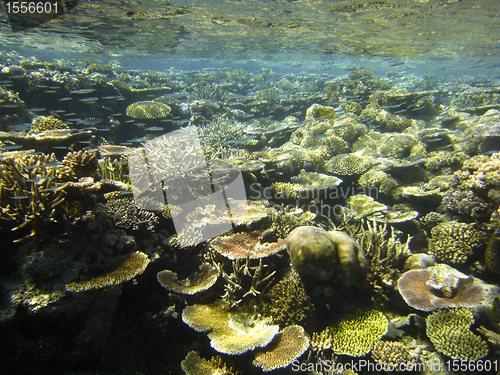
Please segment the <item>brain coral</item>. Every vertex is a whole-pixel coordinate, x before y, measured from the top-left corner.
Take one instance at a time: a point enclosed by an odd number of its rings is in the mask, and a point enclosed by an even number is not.
[[[138,119],[150,119],[163,118],[167,116],[171,112],[171,108],[167,105],[163,103],[154,101],[141,101],[133,103],[126,108],[126,115]]]
[[[444,262],[448,262],[452,264],[465,264],[471,256],[481,251],[486,246],[487,235],[483,232],[476,229],[474,224],[468,224],[456,222],[444,222],[434,227],[431,231],[432,237],[429,242],[429,253],[438,259]]]
[[[429,338],[435,347],[437,351],[457,360],[470,361],[475,361],[488,355],[488,345],[482,340],[480,336],[476,335],[470,330],[470,326],[474,323],[474,318],[472,312],[467,309],[459,309],[439,310],[433,313],[426,318],[426,333]]]

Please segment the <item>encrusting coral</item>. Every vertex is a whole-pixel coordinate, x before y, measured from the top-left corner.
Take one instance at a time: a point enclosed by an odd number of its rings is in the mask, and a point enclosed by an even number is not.
[[[464,308],[460,309],[445,309],[436,311],[426,318],[426,333],[436,349],[438,351],[454,359],[464,361],[476,361],[484,357],[488,354],[488,345],[482,340],[480,336],[475,334],[470,330],[470,326],[474,323],[474,318],[472,312],[467,309]]]
[[[66,290],[70,292],[81,292],[93,289],[103,288],[108,286],[117,285],[130,280],[144,272],[150,261],[148,255],[139,251],[137,251],[121,257],[116,263],[113,270],[110,272],[87,281],[78,281],[66,284]]]

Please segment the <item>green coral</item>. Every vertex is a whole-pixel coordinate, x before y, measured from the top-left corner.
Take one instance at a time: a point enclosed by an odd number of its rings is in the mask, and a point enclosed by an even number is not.
[[[69,129],[68,125],[64,124],[62,121],[51,115],[51,116],[47,117],[43,116],[39,116],[34,119],[30,129],[28,135],[49,130],[62,129]]]
[[[295,272],[291,277],[282,280],[270,289],[269,294],[271,303],[265,305],[272,317],[274,322],[282,324],[285,326],[307,322],[314,315],[314,307],[309,296],[308,296],[300,279]]]
[[[389,324],[388,320],[382,312],[374,310],[363,312],[358,312],[352,315],[343,318],[339,320],[332,326],[327,328],[329,339],[331,342],[331,349],[335,354],[339,354],[359,357],[368,354],[372,349],[375,343],[379,342],[382,337],[387,333]]]
[[[429,253],[443,262],[454,264],[463,264],[467,262],[470,257],[480,252],[485,247],[487,238],[485,233],[476,229],[474,224],[470,224],[455,222],[447,222],[436,225],[431,231],[432,237],[429,242]]]
[[[156,101],[141,101],[133,103],[126,108],[126,115],[138,119],[152,119],[163,118],[167,116],[171,112],[171,108],[166,104]]]
[[[426,318],[426,333],[433,344],[437,351],[450,357],[457,360],[468,361],[475,361],[488,355],[488,346],[479,336],[471,332],[470,327],[474,322],[474,318],[472,312],[464,308],[460,309],[449,309],[437,310]]]

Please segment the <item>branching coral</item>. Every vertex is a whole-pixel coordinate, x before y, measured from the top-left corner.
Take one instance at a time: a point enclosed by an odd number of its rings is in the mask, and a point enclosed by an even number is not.
[[[487,236],[483,231],[478,230],[474,224],[469,224],[454,222],[446,222],[437,225],[431,231],[432,237],[429,242],[429,253],[441,261],[453,264],[464,264],[473,256],[478,254],[485,248]]]
[[[63,209],[61,205],[64,201],[65,194],[64,189],[67,185],[57,186],[55,182],[60,174],[59,163],[53,154],[49,155],[39,155],[25,156],[19,159],[7,158],[0,163],[1,178],[0,183],[1,227],[21,232],[25,228],[30,228],[30,233],[15,241],[20,241],[43,235],[44,229],[56,223],[63,218]]]
[[[484,357],[488,354],[488,346],[481,338],[470,330],[470,326],[474,323],[474,318],[472,312],[464,308],[462,309],[457,309],[439,310],[433,313],[426,318],[426,332],[436,350],[456,360],[471,361],[476,361]]]
[[[265,308],[273,318],[274,322],[287,326],[293,324],[300,324],[307,323],[312,317],[314,313],[314,306],[309,296],[308,296],[300,279],[296,273],[288,277],[283,279],[270,289],[269,293],[270,303],[265,305]]]
[[[98,152],[94,150],[81,150],[79,151],[72,151],[68,152],[62,161],[61,164],[69,167],[78,178],[86,176],[92,176],[96,170],[97,164]]]
[[[51,116],[47,117],[43,116],[39,116],[34,119],[31,127],[28,133],[28,135],[41,132],[48,130],[63,129],[69,129],[68,125],[64,124],[62,121],[51,115]]]
[[[137,230],[141,227],[151,229],[158,224],[159,220],[155,213],[144,210],[136,206],[133,198],[121,192],[111,192],[105,194],[106,202],[106,209],[108,213],[117,217],[117,225],[128,230]]]

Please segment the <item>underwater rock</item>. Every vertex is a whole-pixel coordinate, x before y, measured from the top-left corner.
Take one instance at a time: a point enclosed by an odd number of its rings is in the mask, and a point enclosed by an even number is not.
[[[308,275],[320,280],[328,280],[336,270],[336,277],[340,279],[346,286],[353,286],[359,283],[364,283],[366,278],[367,266],[363,249],[348,234],[338,231],[326,231],[320,228],[311,226],[303,226],[295,229],[287,236],[286,245],[293,266],[298,273],[304,275]]]
[[[492,304],[493,300],[500,290],[497,286],[484,283],[482,280],[464,274],[445,264],[437,264],[439,265],[422,269],[412,270],[408,271],[401,276],[398,282],[398,291],[409,306],[421,311],[432,311],[441,308],[454,308],[465,307],[478,309],[480,311],[489,311]]]
[[[271,344],[272,348],[270,348],[264,352],[257,354],[255,359],[252,363],[257,367],[260,367],[265,372],[271,371],[289,366],[293,361],[301,356],[309,347],[309,338],[304,330],[304,328],[298,325],[292,325],[286,327],[278,333]]]

